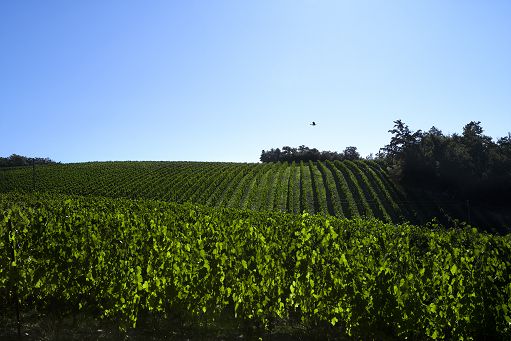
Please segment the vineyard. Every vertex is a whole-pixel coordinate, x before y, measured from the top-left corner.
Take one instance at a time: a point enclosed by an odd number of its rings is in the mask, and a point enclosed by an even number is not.
[[[422,225],[435,217],[441,219],[447,216],[490,228],[508,226],[497,218],[480,210],[469,211],[465,202],[459,202],[433,197],[427,193],[407,192],[391,180],[386,171],[374,161],[327,161],[326,162],[274,163],[258,164],[195,162],[99,162],[42,166],[0,170],[0,192],[18,191],[29,192],[48,192],[65,194],[103,196],[116,198],[149,199],[181,203],[187,202],[214,207],[222,207],[269,211],[331,215],[342,218],[365,217],[396,223],[407,221]]]
[[[0,194],[0,301],[19,310],[57,311],[62,315],[82,312],[115,322],[123,330],[135,327],[142,316],[152,315],[163,319],[171,316],[217,323],[228,317],[241,326],[254,325],[259,330],[270,330],[280,324],[298,324],[307,328],[320,328],[323,334],[369,339],[395,338],[422,339],[509,339],[511,335],[511,236],[494,236],[467,226],[448,229],[432,224],[422,227],[405,224],[386,223],[376,219],[343,219],[330,216],[263,212],[146,200],[135,200],[55,194]],[[345,216],[366,208],[368,214],[393,216],[392,205],[382,205],[376,210],[367,202],[361,203],[355,198],[371,196],[375,202],[388,187],[361,186],[355,179],[376,178],[367,169],[364,173],[356,164],[338,165],[326,164],[317,168],[307,165],[239,166],[239,171],[227,164],[216,164],[211,171],[224,174],[217,188],[201,183],[189,188],[189,197],[201,197],[202,191],[210,194],[214,203],[231,206],[239,200],[246,207],[259,207],[265,197],[275,207],[286,204],[278,185],[274,191],[252,192],[256,180],[265,185],[288,178],[288,188],[294,208],[308,208],[323,212],[335,209]],[[332,185],[357,186],[349,200],[340,196],[340,191],[331,191]],[[156,182],[164,169],[148,167],[148,177]],[[76,189],[90,179],[77,176],[67,184]],[[182,179],[179,188],[201,174],[192,173],[194,164],[179,164],[184,168],[191,165],[190,179]],[[150,192],[149,179],[140,179],[138,190]],[[310,184],[309,190],[296,185],[302,181]],[[324,192],[329,201],[315,201]],[[338,180],[347,173],[344,183]],[[215,188],[226,189],[218,194]]]
[[[361,338],[368,339],[509,339],[511,335],[511,242],[509,234],[493,235],[451,218],[500,226],[505,224],[484,211],[468,210],[465,204],[407,190],[398,185],[378,163],[370,161],[342,161],[256,164],[183,162],[99,162],[0,169],[0,303],[0,324],[21,327],[26,316],[86,316],[94,321],[108,321],[121,334],[153,321],[168,321],[175,328],[212,326],[215,332],[230,325],[237,334],[229,336],[270,337],[282,329],[288,338],[292,330],[298,330],[296,337],[324,335],[332,339]],[[449,228],[443,228],[439,221],[448,222]]]

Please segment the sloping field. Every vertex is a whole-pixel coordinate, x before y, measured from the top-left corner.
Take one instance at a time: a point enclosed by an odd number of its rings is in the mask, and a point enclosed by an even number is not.
[[[407,194],[391,180],[385,170],[375,162],[369,161],[278,163],[249,164],[244,163],[184,162],[97,162],[42,166],[23,168],[0,170],[0,192],[7,192],[15,190],[98,196],[153,199],[176,202],[188,202],[215,207],[226,207],[266,211],[305,212],[349,218],[356,217],[375,217],[385,221],[424,223],[433,217],[452,216],[466,221],[468,213],[463,203],[446,202],[423,194]],[[487,222],[489,217],[478,217]],[[477,216],[472,213],[474,223]]]

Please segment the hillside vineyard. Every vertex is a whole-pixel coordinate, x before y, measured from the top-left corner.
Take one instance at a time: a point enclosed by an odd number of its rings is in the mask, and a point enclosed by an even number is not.
[[[422,224],[439,211],[434,201],[423,197],[419,202],[408,195],[391,180],[385,170],[373,161],[327,161],[316,162],[252,164],[242,163],[184,162],[99,162],[42,166],[12,169],[0,170],[0,192],[6,192],[16,190],[113,197],[152,199],[182,203],[187,202],[215,207],[224,207],[265,211],[275,211],[297,213],[307,212],[348,218],[359,217],[373,217],[392,222],[410,221]]]
[[[400,187],[378,163],[369,161],[328,161],[291,163],[124,162],[98,162],[0,169],[0,206],[0,300],[7,307],[0,316],[17,326],[19,336],[24,317],[39,312],[53,316],[83,315],[113,323],[123,333],[151,320],[171,321],[175,318],[187,325],[211,324],[219,327],[230,324],[241,330],[258,330],[259,336],[278,328],[288,329],[298,326],[313,335],[317,329],[336,337],[346,335],[362,339],[511,339],[511,247],[510,234],[502,236],[479,231],[476,227],[454,221],[446,228],[431,219],[449,210],[448,214],[463,216],[463,205],[447,207],[441,197]],[[472,215],[484,220],[483,211],[471,210]]]

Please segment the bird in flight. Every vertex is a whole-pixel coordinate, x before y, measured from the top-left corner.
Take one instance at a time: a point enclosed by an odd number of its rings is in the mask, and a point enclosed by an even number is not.
[[[314,120],[310,125],[315,126],[316,126],[316,124]]]

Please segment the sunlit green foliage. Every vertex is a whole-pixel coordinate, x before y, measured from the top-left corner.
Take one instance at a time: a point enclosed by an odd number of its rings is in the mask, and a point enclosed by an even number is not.
[[[466,225],[448,230],[433,224],[423,228],[407,224],[396,225],[372,219],[342,219],[304,214],[297,215],[268,212],[256,212],[152,201],[54,195],[0,194],[0,300],[12,301],[12,291],[17,288],[22,309],[35,306],[42,310],[55,305],[71,313],[80,310],[115,321],[124,329],[135,325],[140,314],[149,312],[157,315],[177,314],[189,318],[200,317],[213,320],[222,314],[231,314],[239,320],[268,327],[276,320],[299,321],[306,326],[328,324],[355,337],[443,338],[454,339],[509,339],[511,335],[511,236],[490,236]]]

